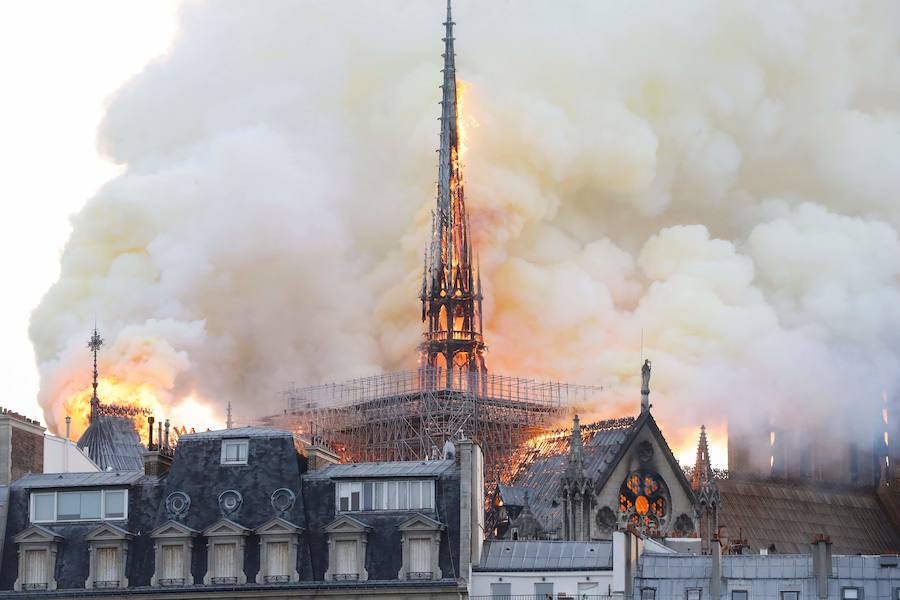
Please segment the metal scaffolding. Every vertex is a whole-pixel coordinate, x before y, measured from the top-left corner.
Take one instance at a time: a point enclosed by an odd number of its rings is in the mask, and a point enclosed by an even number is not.
[[[285,414],[266,419],[266,423],[300,431],[329,443],[346,460],[351,462],[426,459],[438,454],[446,441],[463,437],[478,441],[485,455],[485,474],[488,481],[504,480],[527,440],[560,423],[574,405],[592,400],[602,391],[602,387],[538,381],[510,376],[490,375],[482,379],[472,379],[466,370],[422,369],[356,379],[345,382],[303,388],[291,387],[283,392]]]

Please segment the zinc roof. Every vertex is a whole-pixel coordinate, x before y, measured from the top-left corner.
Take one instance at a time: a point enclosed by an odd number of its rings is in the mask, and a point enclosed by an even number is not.
[[[99,415],[91,424],[78,441],[77,446],[83,449],[87,449],[90,459],[103,470],[110,468],[114,470],[144,470],[143,457],[144,449],[132,422],[129,418],[109,415]]]
[[[273,428],[248,426],[236,428],[220,430],[189,433],[179,436],[179,443],[187,441],[218,439],[243,438],[286,438],[293,437],[293,433],[289,431]]]
[[[612,544],[608,541],[576,542],[572,541],[495,540],[484,542],[480,563],[474,569],[478,571],[542,571],[565,570],[606,570],[612,568]]]
[[[331,465],[321,470],[308,473],[305,477],[338,479],[346,478],[393,477],[435,477],[442,474],[452,468],[455,464],[455,460],[433,460],[431,461],[399,461],[343,464]]]
[[[18,488],[38,489],[45,488],[80,487],[87,487],[121,485],[129,485],[138,481],[144,476],[144,471],[105,471],[103,472],[69,473],[27,474],[14,482],[12,486]]]

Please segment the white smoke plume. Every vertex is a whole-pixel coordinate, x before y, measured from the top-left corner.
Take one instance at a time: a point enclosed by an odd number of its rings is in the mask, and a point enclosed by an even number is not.
[[[726,418],[767,407],[782,418],[856,414],[896,387],[900,348],[900,5],[889,0],[568,2],[456,0],[457,66],[468,90],[464,99],[467,198],[485,282],[488,366],[492,371],[610,386],[610,395],[588,410],[611,417],[636,412],[641,348],[653,360],[653,411],[676,446],[693,444],[701,421],[720,429]],[[60,429],[66,395],[89,384],[89,357],[84,345],[96,314],[108,343],[101,355],[101,369],[124,380],[150,384],[173,411],[192,394],[215,403],[218,419],[230,400],[240,420],[279,409],[275,393],[289,381],[310,384],[414,366],[421,327],[416,297],[434,192],[443,0],[221,2],[185,3],[175,45],[113,96],[98,137],[101,151],[126,168],[73,218],[74,230],[62,256],[62,274],[32,316],[31,332],[42,377],[40,400],[51,428]]]

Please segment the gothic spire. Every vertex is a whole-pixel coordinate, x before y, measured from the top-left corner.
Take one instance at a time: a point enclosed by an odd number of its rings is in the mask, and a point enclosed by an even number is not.
[[[651,373],[651,363],[649,359],[644,361],[642,368],[641,406],[641,413],[648,412],[650,409],[649,397],[650,391],[649,385]]]
[[[570,477],[580,477],[584,475],[583,442],[579,418],[576,413],[573,420],[572,431],[570,437],[569,463]]]
[[[701,488],[708,486],[711,479],[711,467],[709,457],[708,443],[706,434],[705,425],[701,425],[700,435],[697,449],[695,465],[692,478],[691,487],[695,492],[699,492]]]
[[[230,399],[227,404],[226,421],[226,429],[232,429],[233,425],[232,416],[232,405]]]
[[[95,324],[93,332],[87,346],[92,351],[93,357],[92,395],[90,404],[91,408],[90,415],[90,421],[93,422],[98,415],[100,410],[100,402],[97,394],[98,380],[97,355],[105,340],[100,337]]]
[[[448,387],[461,380],[472,391],[483,391],[487,373],[484,361],[486,346],[483,339],[482,304],[480,285],[473,260],[462,173],[457,81],[455,64],[454,27],[451,4],[448,0],[444,37],[442,90],[438,176],[436,206],[432,214],[432,237],[427,253],[420,296],[422,303],[422,320],[428,324],[420,347],[422,364],[428,386]]]

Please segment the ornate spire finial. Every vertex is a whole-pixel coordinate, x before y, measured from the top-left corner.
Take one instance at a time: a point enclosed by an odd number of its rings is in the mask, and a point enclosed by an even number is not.
[[[649,385],[651,373],[651,363],[649,359],[646,359],[643,364],[642,369],[641,405],[641,413],[648,412],[650,408],[649,398],[650,390]]]
[[[92,335],[87,345],[93,354],[93,365],[92,390],[90,420],[92,423],[99,413],[100,405],[99,399],[97,395],[98,379],[97,357],[99,349],[103,346],[104,341],[99,334],[95,324]]]
[[[692,481],[691,486],[695,493],[708,486],[712,479],[707,436],[706,433],[705,425],[701,425],[701,429],[698,444],[694,471],[692,477]]]
[[[227,404],[226,423],[226,429],[232,429],[233,424],[232,419],[232,405],[230,399]]]
[[[570,467],[573,471],[572,475],[576,477],[583,475],[583,443],[579,416],[575,414],[573,420],[573,424],[570,439],[570,448],[569,459]]]

